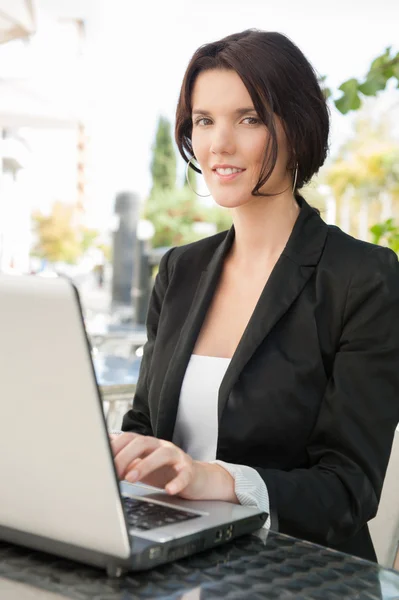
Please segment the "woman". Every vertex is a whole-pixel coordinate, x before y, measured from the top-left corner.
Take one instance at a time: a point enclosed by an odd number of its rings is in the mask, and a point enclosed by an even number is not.
[[[376,513],[399,411],[399,270],[397,256],[388,249],[361,242],[324,223],[298,192],[322,166],[327,153],[329,122],[326,104],[313,70],[299,49],[281,34],[249,30],[201,47],[195,52],[184,77],[176,114],[176,139],[180,152],[191,167],[195,157],[215,202],[231,210],[233,229],[187,246],[171,249],[162,259],[148,312],[148,337],[133,406],[123,419],[123,433],[112,441],[118,475],[130,481],[143,481],[190,499],[219,499],[257,505],[272,515],[272,528],[375,561],[367,523]]]

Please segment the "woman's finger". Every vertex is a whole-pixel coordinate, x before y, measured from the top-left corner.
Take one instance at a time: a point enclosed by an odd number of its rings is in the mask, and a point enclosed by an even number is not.
[[[143,458],[155,450],[160,444],[160,440],[152,437],[138,435],[133,439],[131,439],[129,443],[124,446],[115,456],[114,460],[119,478],[124,479],[127,472],[127,469],[131,462],[137,458]]]
[[[130,469],[130,465],[125,475],[125,479],[131,482],[134,482],[143,479],[155,471],[166,466],[178,466],[181,461],[182,455],[181,451],[175,445],[169,444],[171,445],[161,445],[147,456],[141,460],[140,465],[136,465],[133,470]]]
[[[166,492],[172,495],[176,495],[180,493],[191,483],[192,475],[191,469],[187,465],[187,469],[182,469],[178,475],[174,479],[168,483],[165,487]]]
[[[137,434],[128,432],[127,433],[123,433],[119,435],[115,435],[111,434],[110,436],[111,440],[111,449],[115,458],[119,452],[136,437],[141,437]]]
[[[130,472],[129,471],[134,469],[142,460],[142,458],[136,458],[129,464],[126,470],[126,472]]]

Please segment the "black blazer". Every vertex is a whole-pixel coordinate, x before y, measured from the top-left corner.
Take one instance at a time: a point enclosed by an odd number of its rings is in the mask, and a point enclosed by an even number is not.
[[[256,468],[267,485],[271,506],[279,514],[279,531],[373,560],[375,555],[366,523],[376,514],[395,429],[399,419],[399,267],[396,255],[391,250],[353,239],[334,226],[328,226],[302,198],[300,213],[288,242],[265,287],[221,384],[218,403],[219,425],[217,459]],[[196,340],[219,279],[225,257],[235,239],[233,229],[192,244],[172,249],[163,257],[150,302],[147,325],[148,337],[132,409],[124,416],[122,429],[172,441],[182,381]]]

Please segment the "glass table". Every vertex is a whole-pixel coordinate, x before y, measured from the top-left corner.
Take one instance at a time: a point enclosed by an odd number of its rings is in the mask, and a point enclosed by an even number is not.
[[[64,559],[0,542],[0,597],[6,600],[54,600],[62,598],[70,598],[78,600],[98,600],[175,599],[194,600],[220,598],[227,600],[256,599],[337,600],[355,599],[360,600],[399,599],[399,573],[366,561],[277,533],[262,530],[258,533],[243,537],[212,550],[159,567],[151,571],[127,574],[118,579],[109,579],[103,571]]]

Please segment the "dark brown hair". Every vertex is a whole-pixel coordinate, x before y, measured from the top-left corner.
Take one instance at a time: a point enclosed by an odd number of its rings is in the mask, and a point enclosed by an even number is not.
[[[312,67],[298,47],[285,36],[276,32],[266,32],[254,29],[250,29],[202,46],[196,51],[191,59],[184,76],[176,111],[175,139],[180,153],[186,162],[194,156],[191,139],[192,131],[192,91],[197,76],[204,71],[218,69],[234,70],[240,77],[249,93],[259,117],[268,128],[270,136],[265,152],[259,180],[252,192],[253,195],[262,195],[259,190],[269,178],[276,164],[278,150],[277,137],[274,119],[274,113],[282,120],[290,151],[289,168],[294,168],[298,164],[296,189],[300,188],[309,181],[324,163],[328,149],[329,121],[329,113],[325,98]],[[202,172],[192,165],[197,172]]]

